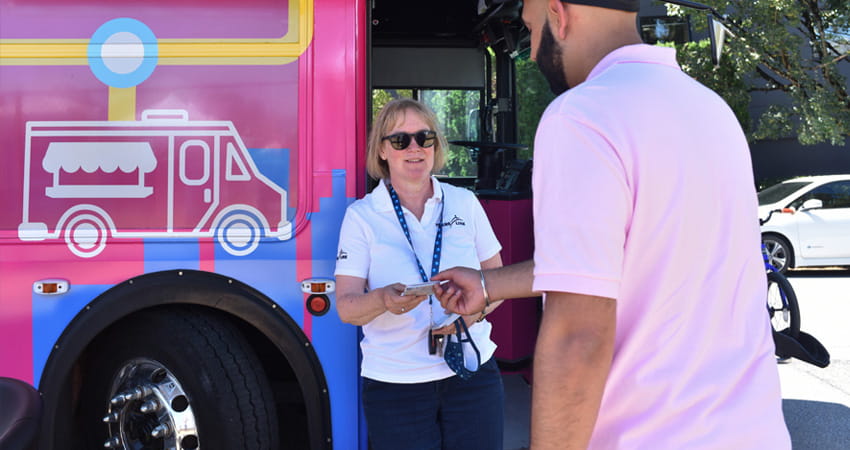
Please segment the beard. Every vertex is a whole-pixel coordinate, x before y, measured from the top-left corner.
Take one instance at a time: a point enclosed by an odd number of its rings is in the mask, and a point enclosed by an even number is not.
[[[557,96],[568,90],[569,86],[565,76],[560,47],[556,43],[547,19],[541,31],[541,41],[535,58],[540,71],[546,79],[552,92]]]

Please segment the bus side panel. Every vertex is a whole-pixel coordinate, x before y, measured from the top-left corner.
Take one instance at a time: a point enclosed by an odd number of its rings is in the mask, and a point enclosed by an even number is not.
[[[148,2],[142,6],[95,0],[91,5],[0,1],[0,44],[11,39],[63,39],[69,48],[83,44],[81,57],[4,60],[0,66],[0,99],[0,133],[4,160],[9,168],[0,184],[3,213],[0,223],[0,374],[38,384],[48,358],[63,350],[56,345],[66,327],[93,299],[113,286],[142,275],[165,270],[186,269],[214,272],[241,281],[275,301],[304,331],[319,358],[330,395],[334,447],[361,448],[366,439],[360,433],[357,328],[340,322],[334,307],[324,316],[308,314],[299,282],[306,278],[332,278],[340,222],[362,179],[357,170],[357,155],[363,148],[365,1],[249,0],[236,8],[224,2]],[[99,77],[84,51],[93,35],[116,17],[128,17],[150,28],[161,46],[160,59],[149,77],[131,87],[108,85],[119,77]],[[311,31],[303,54],[271,64],[259,57],[246,62],[235,58],[167,59],[161,52],[170,39],[277,39],[289,31],[293,10],[297,19],[310,12]],[[51,142],[149,143],[155,168],[140,162],[117,170],[110,165],[126,163],[122,155],[93,164],[82,153],[63,158],[56,168],[60,181],[84,184],[50,197],[46,192],[57,180],[45,161]],[[46,228],[53,232],[65,209],[87,204],[109,215],[102,245],[62,234],[26,239],[18,227],[29,220],[24,211],[42,211]],[[290,221],[293,235],[262,235],[253,248],[237,240],[228,247],[214,220],[226,216],[231,206],[276,230],[280,222]],[[28,123],[61,125],[62,137],[38,136],[38,156],[26,157]],[[32,291],[35,280],[64,279],[70,282],[70,292],[49,297]],[[146,189],[120,189],[137,197],[118,198],[104,187],[127,182]],[[229,143],[242,155],[238,162],[227,160]],[[145,111],[169,111],[171,116],[147,117]],[[283,205],[282,217],[272,217],[276,202]],[[86,167],[74,173],[75,161]],[[31,177],[39,186],[24,186]]]
[[[312,76],[302,77],[314,83],[305,90],[311,93],[304,99],[311,103],[311,123],[301,129],[312,129],[312,133],[308,134],[313,157],[310,176],[313,188],[310,227],[311,238],[310,257],[298,261],[310,261],[311,267],[303,272],[332,279],[336,258],[339,230],[345,209],[354,199],[356,185],[363,184],[362,171],[358,171],[357,160],[365,151],[365,137],[366,83],[362,76],[365,70],[366,1],[332,0],[316,6],[315,36],[312,42],[311,62],[305,68],[312,71]],[[334,307],[325,316],[305,318],[305,329],[309,326],[313,342],[326,373],[332,401],[331,408],[335,449],[366,448],[366,437],[360,433],[361,427],[359,375],[359,343],[358,328],[348,325],[338,328],[339,320]]]

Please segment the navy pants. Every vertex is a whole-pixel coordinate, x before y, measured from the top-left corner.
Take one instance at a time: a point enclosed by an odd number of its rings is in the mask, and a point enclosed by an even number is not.
[[[482,365],[472,378],[465,381],[456,376],[437,381],[411,384],[387,383],[363,378],[362,397],[368,430],[370,445],[373,450],[501,450],[503,446],[503,418],[504,393],[501,375],[494,357]]]

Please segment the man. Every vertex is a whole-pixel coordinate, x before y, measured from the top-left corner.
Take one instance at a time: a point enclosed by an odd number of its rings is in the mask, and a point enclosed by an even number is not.
[[[543,113],[535,140],[534,202],[535,260],[484,272],[458,268],[439,273],[434,280],[453,280],[437,292],[445,308],[467,315],[485,310],[485,302],[544,293],[545,307],[535,351],[531,441],[534,450],[577,448],[676,449],[791,448],[782,413],[779,382],[770,327],[765,310],[766,286],[760,252],[757,207],[747,142],[731,110],[718,96],[683,73],[677,65],[673,49],[643,45],[636,27],[637,0],[529,0],[525,2],[522,17],[531,33],[531,54],[558,96]]]

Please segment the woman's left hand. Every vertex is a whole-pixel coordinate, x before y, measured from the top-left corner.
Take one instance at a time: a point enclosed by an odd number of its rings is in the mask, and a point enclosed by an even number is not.
[[[430,332],[434,335],[445,335],[456,334],[456,327],[454,323],[437,329],[435,329]],[[480,315],[481,314],[474,314],[468,315],[461,316],[464,320],[468,328],[472,327]]]

